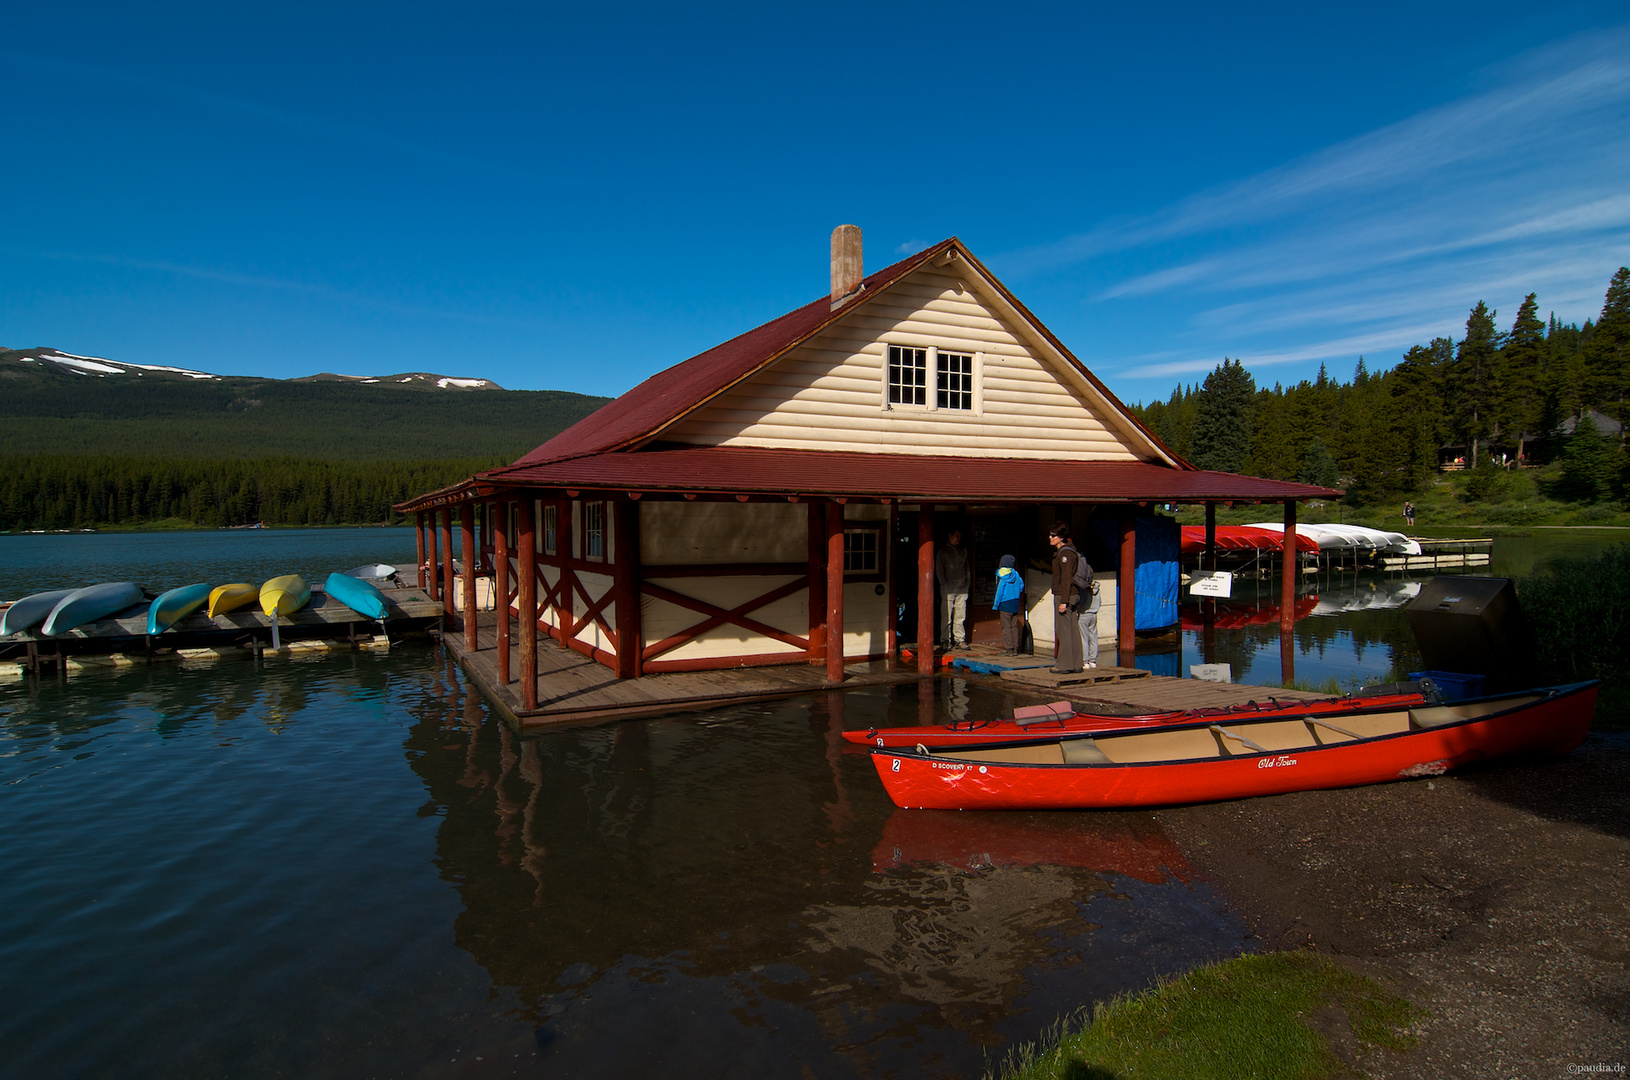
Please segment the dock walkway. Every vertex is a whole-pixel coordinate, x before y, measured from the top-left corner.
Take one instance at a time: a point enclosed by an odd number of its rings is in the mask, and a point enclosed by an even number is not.
[[[915,664],[885,661],[848,663],[841,685],[827,682],[825,665],[799,664],[643,675],[637,679],[620,679],[607,667],[540,634],[537,646],[537,709],[523,709],[520,696],[518,644],[512,645],[511,682],[500,685],[497,669],[495,613],[478,612],[476,651],[467,650],[462,633],[449,631],[442,638],[469,675],[512,724],[524,729],[597,722],[738,704],[747,701],[791,697],[823,691],[922,682]],[[997,681],[1004,691],[1033,692],[1036,703],[1067,699],[1084,706],[1107,705],[1147,711],[1227,707],[1253,701],[1319,699],[1323,694],[1159,676],[1134,668],[1102,667],[1068,675],[1050,674],[1048,660],[1031,657],[1005,658],[996,648],[976,646],[943,656],[937,675]]]

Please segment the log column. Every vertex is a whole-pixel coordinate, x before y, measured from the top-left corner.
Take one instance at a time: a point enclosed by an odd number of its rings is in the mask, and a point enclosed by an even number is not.
[[[478,649],[478,607],[476,595],[476,544],[475,509],[473,501],[464,501],[460,507],[460,539],[463,556],[462,574],[464,633],[465,646],[471,653]]]
[[[1135,658],[1135,519],[1129,516],[1119,521],[1119,565],[1118,570],[1117,629],[1118,663],[1120,667],[1133,667]]]
[[[535,502],[533,495],[524,494],[517,501],[519,524],[517,543],[519,550],[519,598],[520,699],[523,710],[530,711],[537,709],[537,556]]]
[[[492,505],[499,515],[493,531],[494,549],[494,575],[496,630],[497,672],[500,684],[506,687],[511,680],[511,647],[509,601],[509,556],[508,533],[511,502],[500,501]]]
[[[1296,543],[1296,503],[1292,500],[1286,500],[1284,506],[1284,518],[1282,552],[1281,611],[1281,646],[1282,680],[1287,687],[1294,681],[1294,655],[1295,651],[1294,630],[1298,558]]]
[[[934,512],[931,504],[924,503],[920,508],[918,520],[917,565],[917,642],[918,672],[923,675],[934,674],[935,612],[935,586]]]
[[[426,557],[421,573],[425,587],[431,600],[436,601],[441,599],[440,580],[440,564],[436,522],[436,510],[430,510],[425,515],[425,526],[424,533],[426,545]]]
[[[639,515],[637,502],[629,499],[612,502],[614,536],[613,541],[614,606],[617,626],[617,673],[619,678],[632,679],[642,675],[643,635],[641,629]]]
[[[809,585],[808,599],[809,647],[808,659],[811,664],[824,663],[827,655],[826,621],[827,615],[827,568],[826,503],[822,500],[811,500],[808,504]]]
[[[448,615],[455,615],[454,594],[455,571],[454,566],[452,522],[453,511],[451,505],[442,509],[441,516],[442,598],[444,611]]]
[[[833,682],[842,682],[844,675],[844,503],[834,500],[826,504],[827,568],[827,632],[827,680]]]
[[[417,583],[420,589],[426,589],[426,543],[425,530],[426,524],[424,511],[419,511],[416,515]]]

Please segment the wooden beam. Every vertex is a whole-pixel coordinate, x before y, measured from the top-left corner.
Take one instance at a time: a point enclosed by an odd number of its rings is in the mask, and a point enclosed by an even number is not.
[[[932,505],[926,502],[921,505],[918,518],[917,585],[917,657],[919,674],[928,675],[934,673],[935,609],[935,586],[934,514]]]
[[[439,601],[441,597],[440,584],[440,563],[435,509],[425,512],[425,525],[426,557],[423,564],[422,573],[426,590],[431,600]]]
[[[641,674],[643,639],[641,628],[639,508],[636,502],[619,500],[611,503],[613,519],[613,564],[615,600],[617,672],[619,678],[638,678]]]
[[[1281,629],[1287,636],[1293,630],[1295,613],[1297,556],[1296,540],[1296,505],[1294,500],[1286,500],[1284,505],[1281,588]]]
[[[537,550],[535,500],[531,494],[523,494],[517,501],[519,524],[517,541],[520,552],[519,568],[520,674],[520,696],[523,709],[530,711],[537,709]]]
[[[507,686],[511,680],[511,646],[509,600],[510,571],[508,534],[511,515],[511,503],[506,500],[495,503],[498,516],[493,533],[494,545],[494,571],[497,665],[498,678],[501,686]]]
[[[478,609],[476,591],[477,535],[475,525],[475,509],[473,501],[465,501],[460,505],[461,546],[463,557],[462,575],[464,636],[466,649],[472,653],[478,650],[477,617]]]
[[[456,614],[454,603],[454,585],[455,577],[453,547],[452,506],[448,505],[441,510],[442,599],[444,610],[449,617]]]
[[[808,657],[809,664],[825,663],[827,642],[826,635],[827,602],[825,502],[813,498],[808,504]]]
[[[1136,567],[1135,548],[1135,518],[1122,516],[1119,523],[1119,553],[1117,611],[1118,620],[1117,637],[1118,665],[1124,667],[1132,667],[1135,656],[1135,571]]]
[[[1217,567],[1216,528],[1216,502],[1208,501],[1205,505],[1205,536],[1203,558],[1203,565],[1207,572],[1215,572]]]
[[[419,589],[426,589],[426,552],[425,521],[426,515],[422,510],[416,513],[417,581]]]
[[[831,682],[842,682],[844,674],[844,508],[841,502],[833,501],[827,504],[826,521],[827,549],[826,559],[827,597],[827,679]]]

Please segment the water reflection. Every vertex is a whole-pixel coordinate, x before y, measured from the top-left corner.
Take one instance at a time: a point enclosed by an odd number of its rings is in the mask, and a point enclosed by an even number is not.
[[[980,1068],[985,1050],[1013,1038],[1032,1038],[1063,1010],[1244,947],[1244,931],[1204,886],[1190,881],[1180,859],[1148,816],[920,814],[892,808],[866,755],[846,752],[841,729],[912,721],[924,704],[918,688],[852,691],[680,717],[521,737],[491,720],[455,671],[446,670],[430,686],[435,707],[424,709],[407,738],[408,759],[431,795],[426,812],[439,814],[437,865],[464,901],[453,938],[522,1002],[544,1060],[574,1075],[619,1075],[623,1068],[659,1067],[663,1075],[966,1075]],[[999,696],[942,679],[941,694],[971,716],[1011,707]]]

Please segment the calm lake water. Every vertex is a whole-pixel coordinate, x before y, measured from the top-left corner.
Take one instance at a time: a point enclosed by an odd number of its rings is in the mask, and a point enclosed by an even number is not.
[[[521,737],[496,720],[439,646],[407,643],[389,654],[149,668],[0,684],[0,1044],[12,1076],[534,1076],[955,1077],[978,1075],[988,1052],[1038,1035],[1065,1011],[1252,946],[1238,919],[1190,872],[1152,814],[969,814],[896,811],[863,754],[846,751],[841,729],[1003,713],[1013,701],[965,681],[851,692]],[[414,560],[411,529],[0,538],[0,597],[97,579],[133,578],[154,587]],[[1399,586],[1379,577],[1320,596],[1334,611],[1299,622],[1297,676],[1327,669],[1343,680],[1383,675],[1412,649],[1401,609],[1358,605]],[[1219,630],[1239,681],[1278,676],[1277,627]],[[1198,631],[1140,663],[1201,662]]]

